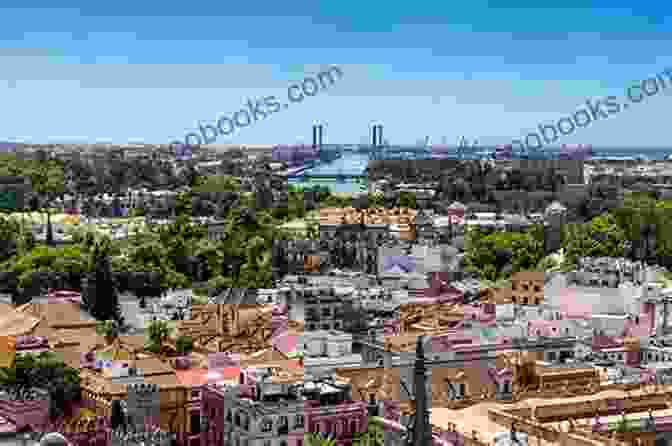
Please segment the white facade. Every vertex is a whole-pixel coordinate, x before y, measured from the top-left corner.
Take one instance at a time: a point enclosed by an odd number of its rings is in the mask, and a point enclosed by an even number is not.
[[[352,335],[344,332],[334,331],[317,331],[313,332],[304,333],[303,338],[306,353],[308,357],[316,357],[327,356],[331,358],[336,358],[352,354],[352,345],[353,339]]]
[[[593,329],[603,331],[605,336],[619,336],[623,333],[628,316],[626,315],[616,315],[594,314],[591,320],[591,325]]]

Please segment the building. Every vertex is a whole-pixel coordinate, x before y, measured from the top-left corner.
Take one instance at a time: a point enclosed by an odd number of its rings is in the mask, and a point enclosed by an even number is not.
[[[322,287],[304,290],[305,301],[304,302],[305,321],[306,325],[305,328],[307,332],[318,330],[341,330],[344,325],[343,300],[336,296],[332,287]]]
[[[238,382],[231,385],[210,384],[203,387],[202,412],[207,427],[202,434],[202,444],[240,444],[266,446],[304,446],[304,433],[309,432],[335,435],[337,446],[351,444],[355,434],[366,431],[367,425],[367,408],[365,403],[352,401],[350,384],[339,380],[329,380],[321,382],[306,381],[302,368],[292,370],[277,368],[241,368]]]
[[[523,176],[530,175],[535,175],[539,173],[544,173],[548,171],[552,171],[564,177],[564,184],[584,184],[584,160],[579,159],[575,160],[551,159],[518,159],[512,161],[512,167],[519,170]]]
[[[541,305],[544,301],[545,272],[526,271],[516,273],[512,276],[511,283],[511,288],[512,292],[511,299],[512,303],[526,305]]]

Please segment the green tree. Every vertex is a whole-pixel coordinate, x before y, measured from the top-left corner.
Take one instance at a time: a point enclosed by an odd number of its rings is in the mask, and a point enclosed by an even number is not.
[[[192,351],[194,346],[193,339],[189,336],[179,336],[176,340],[176,349],[179,354],[183,355],[187,354]]]
[[[384,194],[382,193],[374,193],[368,195],[369,203],[369,207],[372,208],[383,208],[385,205]]]
[[[628,240],[627,229],[623,229],[619,224],[619,217],[614,216],[613,214],[607,213],[594,218],[587,224],[579,224],[565,225],[562,246],[565,254],[566,260],[569,264],[575,264],[579,257],[621,257],[624,255],[626,242]]]
[[[148,336],[146,348],[149,351],[157,354],[162,351],[163,343],[167,340],[170,335],[171,329],[166,321],[153,321],[149,324],[147,334]]]
[[[401,207],[408,208],[417,209],[417,202],[415,193],[409,192],[401,192],[399,198],[399,206]]]
[[[93,250],[92,257],[95,264],[95,272],[89,276],[86,285],[83,290],[82,298],[90,313],[98,320],[114,320],[123,326],[123,317],[120,310],[117,285],[112,275],[112,269],[109,254],[109,244],[105,243],[99,243]]]
[[[494,281],[508,277],[511,273],[535,268],[544,256],[542,229],[534,227],[523,233],[513,232],[497,232],[489,233],[476,228],[470,229],[467,235],[465,255],[465,261],[468,270],[478,272],[484,279]],[[504,269],[506,265],[510,265],[510,269]]]
[[[106,321],[98,321],[96,328],[96,332],[100,335],[105,337],[106,339],[111,340],[115,338],[119,335],[120,328],[118,323],[113,320],[108,320]]]
[[[308,446],[336,446],[336,440],[333,438],[326,438],[321,435],[317,433],[306,433],[304,436],[304,443]]]

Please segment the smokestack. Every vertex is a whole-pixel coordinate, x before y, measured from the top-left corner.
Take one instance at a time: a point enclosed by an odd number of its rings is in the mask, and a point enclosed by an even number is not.
[[[378,138],[377,146],[380,147],[384,146],[383,145],[383,127],[382,125],[378,125],[378,130],[377,134]]]
[[[318,144],[320,148],[322,147],[323,143],[323,125],[320,124],[318,128],[319,132],[318,137]]]
[[[313,148],[317,148],[318,144],[318,127],[317,125],[313,125],[312,128],[312,146]]]
[[[374,124],[373,129],[372,142],[372,146],[375,147],[377,146],[377,130],[378,126]]]

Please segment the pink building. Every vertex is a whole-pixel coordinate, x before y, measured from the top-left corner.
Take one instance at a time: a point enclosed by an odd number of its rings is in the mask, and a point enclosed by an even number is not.
[[[59,432],[64,435],[73,446],[111,446],[111,429],[106,418],[101,417],[91,420],[78,420],[74,417],[69,419],[70,429],[64,429],[64,419],[49,420],[48,412],[49,404],[48,400],[26,401],[14,401],[0,400],[0,418],[3,422],[1,428],[3,432]],[[88,404],[85,402],[72,409],[77,414],[80,407],[85,408]]]
[[[368,417],[367,404],[362,401],[346,401],[330,406],[324,405],[317,401],[308,401],[305,406],[305,420],[308,433],[309,432],[321,433],[325,436],[329,434],[334,435],[338,446],[351,446],[354,436],[358,433],[366,432],[368,429]]]
[[[536,337],[540,336],[553,338],[554,337],[560,337],[567,336],[568,333],[565,332],[565,321],[559,320],[535,320],[531,321],[528,321],[527,332],[529,337]]]
[[[424,296],[432,298],[441,298],[443,302],[456,302],[461,300],[463,296],[463,292],[449,285],[452,280],[451,273],[447,272],[433,272],[431,275],[430,287],[424,290]]]
[[[304,435],[305,431],[334,435],[338,446],[351,446],[355,432],[366,432],[368,419],[367,404],[361,401],[352,401],[350,384],[338,382],[306,382],[303,370],[282,370],[265,367],[257,369],[251,368],[241,370],[238,381],[227,385],[211,384],[203,386],[201,396],[201,413],[205,421],[201,435],[201,444],[243,444],[247,440],[251,444],[262,446],[304,446]]]

